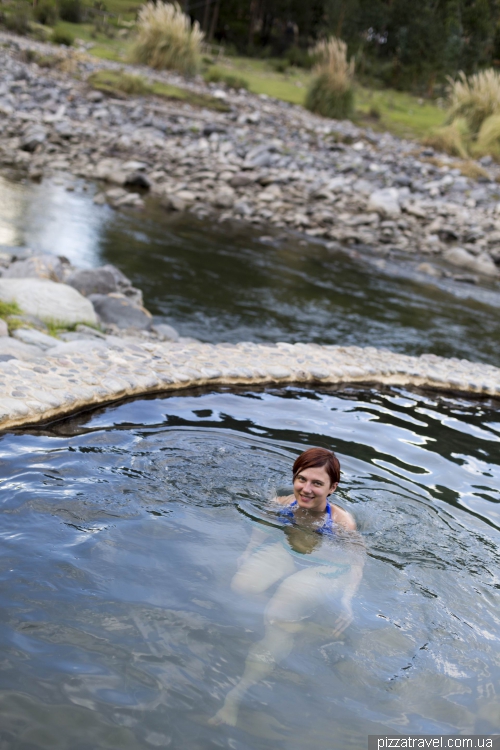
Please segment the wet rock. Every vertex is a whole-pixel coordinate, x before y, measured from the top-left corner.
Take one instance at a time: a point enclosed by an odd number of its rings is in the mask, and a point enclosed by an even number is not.
[[[54,255],[44,254],[45,255],[33,256],[25,260],[19,260],[14,262],[3,273],[3,278],[21,278],[34,277],[42,279],[49,279],[57,282],[63,280],[64,276],[65,265],[60,258]]]
[[[29,314],[34,315],[42,319],[56,321],[64,325],[70,325],[81,322],[97,323],[97,318],[92,304],[75,289],[64,284],[42,279],[6,279],[0,278],[0,299],[7,302],[16,302],[22,310]]]
[[[462,267],[483,275],[494,277],[499,275],[499,271],[491,257],[485,252],[475,256],[463,248],[459,247],[455,247],[445,251],[443,255],[444,259],[453,265]]]
[[[442,271],[431,264],[427,262],[423,262],[417,266],[417,270],[421,273],[425,273],[425,274],[435,278],[441,278],[443,275]]]
[[[133,328],[141,330],[148,330],[152,324],[152,316],[144,307],[140,307],[136,305],[124,295],[120,293],[113,293],[107,295],[99,294],[91,295],[89,298],[101,322],[113,324],[123,329]]]
[[[87,297],[93,294],[106,294],[118,291],[117,281],[114,272],[109,268],[101,267],[93,269],[78,269],[74,271],[66,278],[66,283],[79,291],[83,296]]]
[[[165,341],[176,341],[179,339],[179,335],[175,328],[167,324],[160,323],[155,325],[150,329],[154,332],[157,333],[160,340]]]
[[[125,186],[130,187],[134,187],[141,188],[147,190],[151,189],[151,181],[146,175],[139,171],[137,171],[127,175],[124,182]]]

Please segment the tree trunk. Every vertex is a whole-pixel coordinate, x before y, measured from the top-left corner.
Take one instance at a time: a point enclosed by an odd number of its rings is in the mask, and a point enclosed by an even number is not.
[[[208,41],[212,43],[213,39],[217,25],[221,0],[216,0],[211,22],[210,29],[208,37]]]
[[[207,33],[209,24],[210,7],[212,0],[205,0],[205,5],[202,25],[202,29],[205,34]]]

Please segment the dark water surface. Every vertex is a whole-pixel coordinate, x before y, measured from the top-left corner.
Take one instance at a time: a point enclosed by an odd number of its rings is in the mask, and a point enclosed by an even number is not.
[[[199,221],[190,215],[169,214],[151,202],[145,211],[116,212],[108,207],[92,205],[93,186],[77,183],[75,192],[67,192],[64,179],[23,186],[0,178],[0,243],[28,244],[35,248],[66,255],[75,265],[92,266],[109,262],[118,265],[144,293],[147,308],[176,327],[182,335],[209,341],[308,341],[333,344],[370,345],[412,354],[427,352],[488,362],[500,366],[500,294],[496,295],[497,307],[470,299],[462,299],[434,285],[388,274],[362,259],[354,259],[341,252],[334,253],[319,244],[288,237],[274,237],[272,244],[260,241],[261,232],[251,227]],[[470,285],[455,285],[458,294],[470,293]]]
[[[0,746],[10,750],[128,748],[284,750],[365,748],[367,733],[499,733],[500,540],[500,423],[497,401],[476,402],[397,389],[381,391],[350,389],[315,392],[291,388],[273,391],[192,393],[126,403],[39,428],[0,437],[0,485],[3,510],[0,555],[1,599]],[[346,558],[346,539],[315,535],[312,554],[292,554],[290,529],[268,508],[268,497],[290,489],[290,468],[296,454],[313,443],[336,449],[344,472],[336,500],[356,516],[367,552],[363,578],[353,602],[353,623],[340,635],[331,635],[340,601],[319,602],[304,614],[301,632],[283,634],[290,646],[269,666],[267,675],[244,694],[235,727],[208,724],[242,674],[247,654],[264,636],[264,611],[277,586],[255,596],[232,590],[230,584],[253,531],[259,528],[302,571],[320,563],[327,576],[331,558]]]

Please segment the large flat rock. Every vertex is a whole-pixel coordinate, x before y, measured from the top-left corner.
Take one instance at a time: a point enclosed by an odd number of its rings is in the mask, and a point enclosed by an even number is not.
[[[49,320],[65,325],[72,325],[80,322],[97,324],[97,317],[91,302],[85,298],[75,289],[67,285],[47,280],[32,278],[13,278],[7,279],[1,278],[0,283],[0,300],[7,302],[16,302],[23,312],[36,316],[43,320]]]

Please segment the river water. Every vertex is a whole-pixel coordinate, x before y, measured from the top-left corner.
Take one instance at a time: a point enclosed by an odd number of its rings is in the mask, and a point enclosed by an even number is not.
[[[9,432],[0,437],[1,540],[0,587],[0,747],[15,750],[78,750],[146,748],[260,750],[340,750],[365,747],[368,733],[499,733],[500,439],[499,403],[398,389],[348,388],[314,390],[291,388],[194,391],[132,401],[37,428]],[[92,205],[92,188],[67,191],[65,183],[26,187],[4,181],[0,183],[0,241],[63,253],[82,267],[112,261],[144,289],[147,306],[185,334],[206,340],[307,340],[377,345],[408,352],[431,351],[498,363],[498,314],[494,307],[395,275],[298,239],[259,239],[259,233],[167,217],[154,205],[141,214],[116,212]],[[291,490],[290,468],[296,455],[312,444],[336,450],[344,472],[335,500],[355,515],[360,534],[321,535],[276,513],[271,497]],[[230,723],[212,722],[249,669],[255,675],[225,717]],[[353,620],[343,631],[335,629],[350,594]],[[257,533],[260,542],[249,559],[245,552]],[[242,571],[250,571],[245,586],[236,585]]]
[[[62,179],[35,185],[19,185],[0,178],[0,244],[22,244],[67,256],[75,265],[90,266],[113,262],[144,292],[146,306],[156,315],[175,326],[181,334],[207,341],[310,341],[322,343],[384,347],[410,354],[429,352],[500,365],[500,285],[486,291],[464,283],[451,285],[416,282],[414,275],[401,273],[402,266],[389,263],[384,269],[343,252],[333,253],[320,244],[280,235],[262,239],[262,231],[246,226],[202,222],[189,215],[169,214],[151,201],[145,211],[118,211],[92,204],[93,186],[73,181],[74,191],[68,192]],[[481,301],[481,292],[488,294],[492,305]]]

